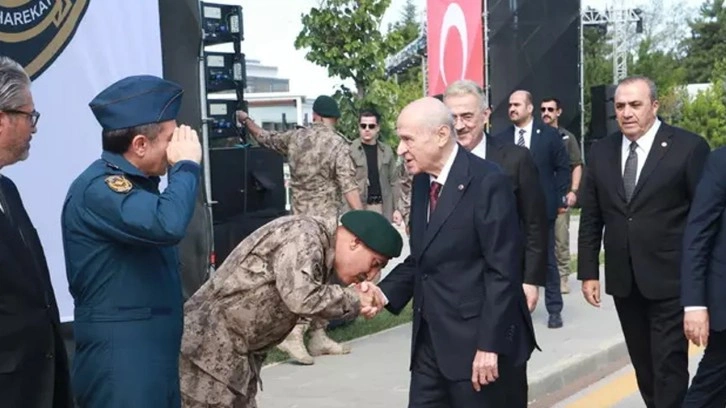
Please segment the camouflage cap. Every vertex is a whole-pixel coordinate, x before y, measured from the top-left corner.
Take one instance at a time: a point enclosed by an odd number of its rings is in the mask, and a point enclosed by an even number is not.
[[[315,99],[312,110],[314,112],[323,117],[334,118],[339,118],[341,115],[338,104],[332,97],[326,95],[322,95]]]
[[[403,242],[400,234],[387,219],[380,214],[372,211],[360,210],[355,210],[345,213],[341,218],[341,224],[344,227],[358,238],[368,247],[379,254],[391,258],[398,257],[401,253]]]

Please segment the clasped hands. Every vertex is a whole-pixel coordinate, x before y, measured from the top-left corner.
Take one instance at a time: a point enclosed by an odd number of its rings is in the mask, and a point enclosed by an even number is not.
[[[370,282],[365,281],[365,282],[354,284],[353,286],[358,294],[360,300],[361,306],[360,314],[367,319],[370,319],[374,317],[383,310],[386,302],[385,297],[377,286]]]

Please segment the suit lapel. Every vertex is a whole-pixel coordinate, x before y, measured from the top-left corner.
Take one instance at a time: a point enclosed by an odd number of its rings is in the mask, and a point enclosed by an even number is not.
[[[412,219],[410,220],[411,224],[411,233],[410,237],[411,247],[411,251],[418,258],[422,251],[420,250],[422,241],[426,227],[427,222],[428,202],[428,192],[430,181],[429,175],[424,173],[414,176],[412,183],[411,213]]]
[[[458,152],[444,186],[440,193],[435,211],[429,217],[429,221],[425,231],[420,253],[421,255],[426,249],[453,211],[466,190],[471,179],[468,173],[468,159],[466,151],[460,146]],[[427,193],[426,204],[428,208],[428,195]],[[428,211],[426,207],[424,214]]]
[[[633,201],[651,174],[653,173],[660,161],[668,150],[669,144],[672,134],[665,124],[661,123],[659,130],[655,136],[653,144],[647,157],[636,185],[631,198],[631,202]]]
[[[612,180],[614,181],[617,194],[624,203],[626,202],[622,171],[622,136],[618,137],[614,137],[611,152],[610,167]]]
[[[503,162],[505,155],[504,151],[501,144],[492,142],[488,137],[486,143],[486,160],[493,161],[491,162],[499,163]]]
[[[533,156],[540,151],[540,146],[542,141],[540,136],[541,130],[540,124],[536,121],[534,121],[532,127],[532,133],[530,136],[530,147],[529,149]]]

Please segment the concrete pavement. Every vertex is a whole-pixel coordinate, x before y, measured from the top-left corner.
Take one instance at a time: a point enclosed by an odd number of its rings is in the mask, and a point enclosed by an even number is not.
[[[325,356],[317,358],[314,366],[302,366],[286,363],[265,367],[262,372],[263,390],[257,395],[261,408],[300,408],[355,407],[376,408],[405,407],[408,401],[409,363],[411,325],[407,324],[368,337],[351,341],[353,353],[343,356]],[[579,281],[571,280],[571,293],[564,296],[564,328],[552,330],[547,328],[547,314],[544,308],[543,290],[540,295],[540,302],[532,317],[541,351],[535,351],[528,367],[531,401],[536,405],[588,374],[606,367],[614,361],[623,361],[627,354],[612,299],[604,295],[602,307],[597,309],[587,304],[581,296]],[[578,220],[573,216],[571,232],[571,252],[575,252]],[[390,263],[385,274],[409,253],[405,247],[401,258]]]

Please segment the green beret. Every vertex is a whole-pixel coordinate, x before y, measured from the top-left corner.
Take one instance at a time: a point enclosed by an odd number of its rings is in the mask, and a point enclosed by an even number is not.
[[[391,258],[398,257],[401,253],[403,242],[400,234],[387,219],[380,214],[372,211],[360,210],[355,210],[345,213],[341,218],[341,224],[344,227],[358,238],[368,247],[379,254]]]
[[[314,102],[313,107],[313,112],[323,117],[334,118],[339,118],[341,115],[337,102],[331,97],[326,95],[322,95],[317,98]]]

